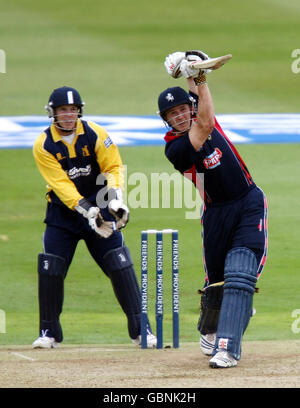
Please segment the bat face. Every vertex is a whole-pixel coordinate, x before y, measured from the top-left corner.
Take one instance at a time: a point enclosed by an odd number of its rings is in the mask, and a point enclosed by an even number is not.
[[[218,69],[222,66],[232,58],[232,56],[231,54],[227,54],[227,55],[214,58],[208,58],[207,60],[197,61],[192,61],[190,65],[198,69],[210,69],[214,70]]]

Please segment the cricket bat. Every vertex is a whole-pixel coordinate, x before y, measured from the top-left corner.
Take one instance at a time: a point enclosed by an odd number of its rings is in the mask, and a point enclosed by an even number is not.
[[[191,61],[190,63],[190,67],[193,67],[197,69],[209,69],[214,70],[218,69],[222,66],[232,58],[232,54],[228,54],[226,55],[214,58],[209,58],[205,60],[199,61]]]

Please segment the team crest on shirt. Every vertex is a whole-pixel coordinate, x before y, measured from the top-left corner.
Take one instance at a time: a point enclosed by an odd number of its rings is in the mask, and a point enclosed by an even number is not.
[[[87,145],[86,144],[83,148],[82,146],[82,152],[83,156],[90,156],[90,153]]]
[[[58,161],[60,161],[66,158],[67,157],[63,156],[62,155],[59,151],[57,154],[56,152],[56,157]]]
[[[221,153],[220,149],[216,148],[213,153],[206,157],[203,161],[204,165],[206,169],[212,169],[216,167],[221,164],[220,160],[222,156],[222,151]]]

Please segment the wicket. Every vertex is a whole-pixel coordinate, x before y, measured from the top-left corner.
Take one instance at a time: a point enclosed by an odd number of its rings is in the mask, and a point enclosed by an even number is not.
[[[163,348],[163,317],[164,313],[163,294],[163,235],[170,234],[172,242],[172,252],[171,256],[172,264],[172,311],[173,333],[173,347],[178,349],[179,345],[179,261],[178,232],[179,231],[170,229],[157,230],[153,229],[141,231],[141,305],[142,309],[141,314],[141,347],[145,349],[147,345],[148,304],[148,234],[156,234],[156,298],[155,309],[157,337],[157,348],[159,349]]]

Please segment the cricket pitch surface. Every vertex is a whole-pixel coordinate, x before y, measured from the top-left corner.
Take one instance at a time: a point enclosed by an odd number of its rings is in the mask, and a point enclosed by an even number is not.
[[[229,369],[211,369],[208,364],[210,358],[202,354],[198,343],[182,343],[178,349],[166,348],[160,350],[154,349],[141,350],[132,344],[114,345],[73,345],[63,344],[57,349],[32,349],[30,345],[22,346],[0,346],[0,388],[177,388],[300,388],[300,340],[288,341],[253,341],[243,342],[242,357],[237,366]]]

